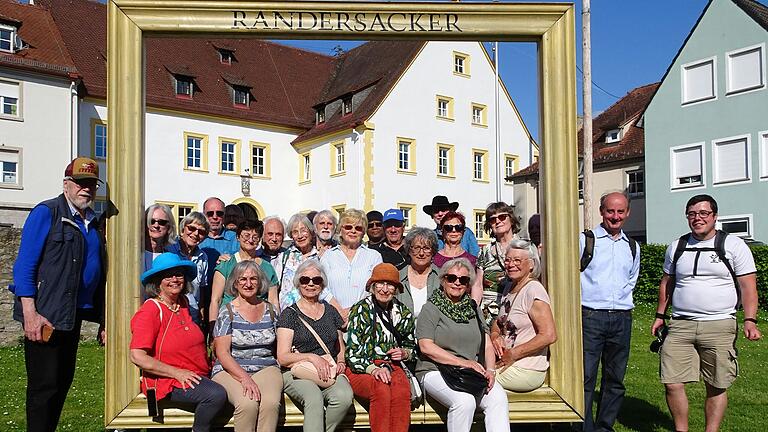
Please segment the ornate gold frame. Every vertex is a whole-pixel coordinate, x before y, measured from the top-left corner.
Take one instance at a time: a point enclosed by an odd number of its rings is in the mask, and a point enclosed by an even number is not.
[[[108,5],[108,140],[110,147],[107,161],[110,196],[120,213],[110,220],[107,227],[109,259],[107,302],[107,325],[109,336],[106,352],[105,385],[105,425],[110,428],[162,427],[146,416],[146,404],[139,392],[138,371],[129,359],[130,319],[140,303],[136,292],[143,238],[141,222],[144,200],[144,125],[145,111],[144,36],[191,36],[242,37],[246,34],[263,38],[400,39],[529,41],[538,43],[540,95],[542,214],[545,220],[543,233],[547,261],[545,277],[552,299],[559,340],[552,348],[548,389],[515,400],[514,419],[522,421],[580,421],[583,415],[582,348],[579,280],[577,262],[578,205],[576,192],[577,172],[574,8],[572,4],[444,3],[251,2],[247,1],[178,0],[109,0]],[[182,411],[165,417],[165,425],[191,425],[192,416]],[[363,24],[343,26],[344,17],[359,18]]]

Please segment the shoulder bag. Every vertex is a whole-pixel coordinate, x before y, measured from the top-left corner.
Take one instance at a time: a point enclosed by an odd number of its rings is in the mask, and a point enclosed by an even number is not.
[[[489,382],[485,376],[471,368],[435,363],[443,379],[448,387],[455,391],[468,393],[480,399],[486,393]],[[485,333],[482,328],[479,315],[477,313],[477,303],[472,299],[472,307],[474,308],[477,322],[481,337],[480,358],[484,358],[485,346]]]
[[[327,361],[330,365],[329,379],[326,382],[320,379],[317,369],[312,362],[305,360],[294,363],[290,369],[294,378],[308,380],[313,382],[321,388],[327,388],[333,385],[336,380],[337,363],[331,354],[327,346],[313,328],[301,316],[299,310],[297,317],[313,336],[326,353],[320,357]]]
[[[409,368],[405,361],[399,361],[400,365],[409,381],[410,387],[411,403],[412,407],[417,407],[422,404],[423,394],[421,384],[418,379]],[[402,348],[403,346],[403,337],[397,330],[391,321],[387,320],[383,314],[383,311],[374,304],[374,322],[377,315],[379,315],[382,323],[390,332],[394,337],[398,346]],[[415,348],[413,352],[415,355]]]

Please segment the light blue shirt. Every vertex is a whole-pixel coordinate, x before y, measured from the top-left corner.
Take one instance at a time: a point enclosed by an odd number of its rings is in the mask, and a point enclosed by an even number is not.
[[[328,279],[326,287],[343,308],[349,308],[366,296],[366,284],[372,273],[373,268],[383,261],[380,253],[363,245],[359,246],[351,262],[338,245],[325,252],[321,257],[320,262]]]
[[[640,252],[638,243],[635,258],[633,259],[628,238],[622,230],[616,240],[604,229],[602,225],[598,225],[593,231],[595,238],[595,243],[592,261],[580,276],[582,296],[582,306],[597,309],[630,310],[634,308],[632,293],[638,279],[640,262]],[[585,247],[585,237],[582,232],[579,237],[580,251],[580,257]]]
[[[239,251],[239,243],[235,231],[224,229],[217,237],[213,238],[209,236],[199,243],[198,247],[202,249],[210,248],[216,250],[221,255],[231,255]]]

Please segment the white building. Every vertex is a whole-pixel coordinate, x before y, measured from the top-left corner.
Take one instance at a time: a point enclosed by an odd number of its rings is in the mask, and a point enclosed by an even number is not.
[[[495,152],[494,71],[489,55],[478,42],[369,42],[335,58],[258,40],[243,39],[160,39],[147,41],[147,89],[145,201],[171,204],[178,216],[199,208],[207,196],[218,196],[228,203],[233,202],[260,217],[276,213],[286,218],[296,211],[327,208],[404,209],[410,225],[432,226],[421,208],[439,193],[459,202],[471,227],[495,196],[497,159],[503,164],[502,179],[530,164],[536,148],[503,84],[500,88],[500,156]],[[63,2],[45,1],[67,46],[79,48],[70,54],[82,78],[77,121],[79,154],[103,160],[109,147],[106,142],[106,110],[105,7],[87,0]],[[503,185],[503,200],[514,203],[512,183]]]

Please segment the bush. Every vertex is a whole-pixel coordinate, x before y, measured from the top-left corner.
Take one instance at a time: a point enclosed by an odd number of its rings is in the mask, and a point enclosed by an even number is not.
[[[667,246],[656,244],[641,244],[641,254],[640,273],[637,284],[634,291],[634,301],[641,303],[649,303],[656,304],[658,296],[658,286],[663,273],[663,268],[664,258]],[[757,270],[757,284],[760,309],[764,309],[768,308],[768,246],[751,246],[752,253],[754,257]]]

